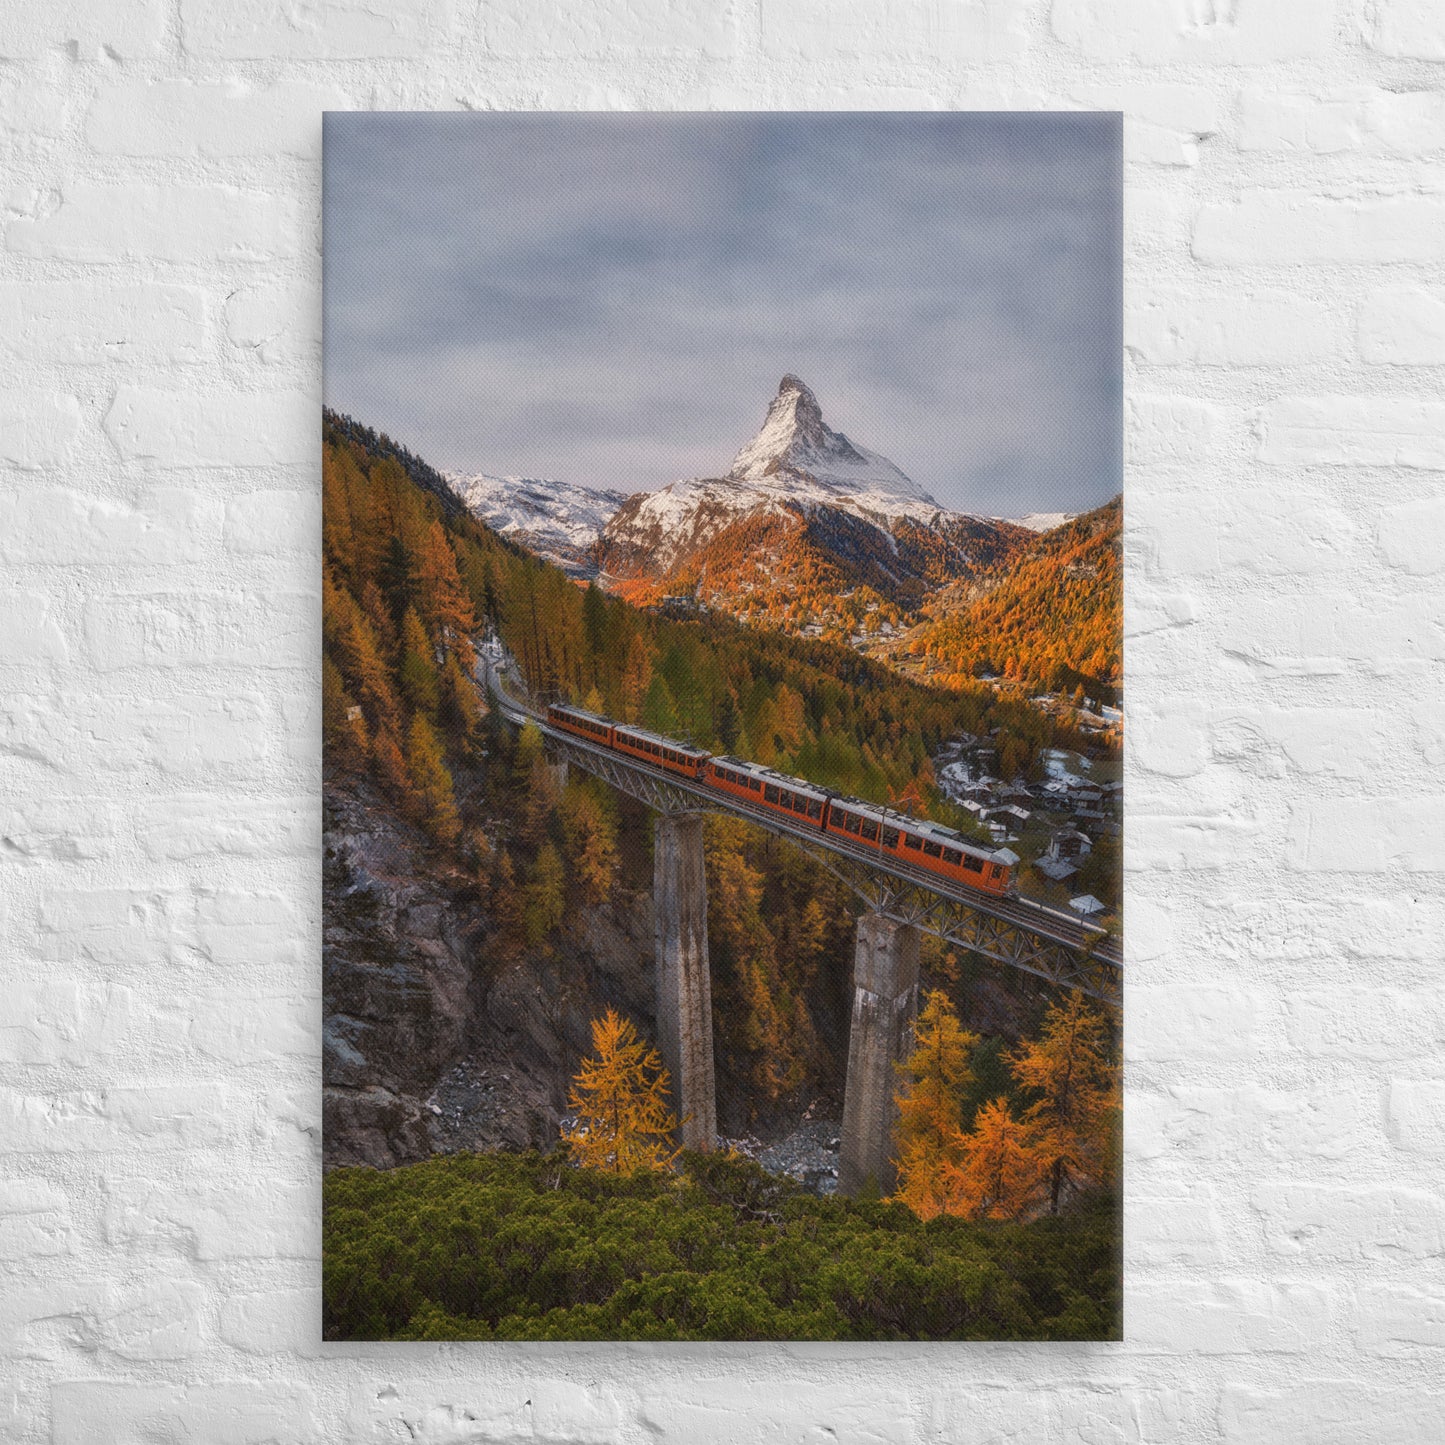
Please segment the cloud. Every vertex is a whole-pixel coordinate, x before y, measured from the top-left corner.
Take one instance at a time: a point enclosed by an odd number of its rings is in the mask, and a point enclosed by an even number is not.
[[[606,486],[655,487],[681,475],[716,474],[759,423],[780,375],[794,370],[813,386],[831,423],[894,460],[948,505],[995,512],[1088,507],[1119,488],[1120,306],[1119,124],[1115,116],[1065,115],[382,115],[328,115],[325,158],[326,398],[450,469],[549,475]]]

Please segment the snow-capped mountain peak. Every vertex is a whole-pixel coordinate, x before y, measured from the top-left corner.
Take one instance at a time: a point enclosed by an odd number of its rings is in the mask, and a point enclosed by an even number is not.
[[[940,504],[891,461],[862,447],[826,424],[815,394],[798,376],[785,374],[768,409],[762,428],[736,455],[726,479],[803,500],[816,500],[886,517],[909,516],[924,522],[941,510]]]

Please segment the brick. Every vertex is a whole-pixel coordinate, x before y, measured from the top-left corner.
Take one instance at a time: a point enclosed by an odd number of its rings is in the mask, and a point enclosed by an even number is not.
[[[1363,88],[1337,88],[1323,94],[1266,86],[1249,87],[1241,94],[1239,142],[1241,150],[1312,155],[1331,155],[1356,152],[1425,155],[1445,146],[1445,96],[1433,91],[1398,92]]]
[[[727,8],[700,0],[641,0],[604,11],[584,0],[555,0],[545,25],[537,25],[535,12],[521,0],[497,0],[483,11],[483,38],[488,54],[514,58],[618,56],[661,52],[695,54],[720,60],[736,54],[735,26]],[[763,10],[763,29],[767,35],[767,6]]]
[[[221,1303],[219,1334],[227,1344],[250,1354],[302,1356],[319,1354],[322,1332],[320,1291],[314,1288],[287,1288],[228,1295]]]
[[[52,1445],[130,1445],[162,1439],[168,1445],[307,1445],[327,1438],[315,1414],[314,1399],[308,1387],[275,1381],[178,1385],[85,1380],[57,1382],[51,1386]]]
[[[1388,1103],[1389,1132],[1394,1143],[1401,1149],[1436,1159],[1445,1136],[1445,1080],[1429,1079],[1393,1079],[1390,1084]]]
[[[264,364],[271,365],[301,359],[310,359],[319,354],[322,328],[320,282],[288,282],[270,282],[241,288],[227,296],[224,311],[227,338],[233,346],[252,354]]]
[[[1206,1269],[1222,1264],[1227,1258],[1220,1215],[1212,1195],[1193,1190],[1185,1196],[1130,1195],[1126,1202],[1125,1239],[1125,1279],[1130,1280],[1132,1270],[1172,1266]],[[1135,1008],[1131,989],[1130,1008]]]
[[[22,794],[9,806],[0,801],[0,855],[9,854],[13,861],[37,862],[42,861],[76,862],[103,857],[110,849],[118,826],[114,805],[94,799]]]
[[[0,354],[22,361],[59,362],[71,365],[185,364],[200,360],[209,328],[204,294],[199,287],[143,283],[103,286],[90,283],[63,284],[28,282],[0,286]]]
[[[292,198],[224,185],[152,185],[134,181],[122,186],[77,180],[65,186],[58,206],[12,219],[7,230],[7,247],[20,255],[61,261],[112,264],[120,262],[257,262],[292,256],[300,247],[300,211]]]
[[[140,702],[122,706],[116,710],[125,727],[127,746],[135,748],[137,761],[153,764],[167,774],[180,776],[205,775],[251,769],[266,759],[270,749],[269,718],[260,695],[252,693],[220,698],[200,697],[161,702]]]
[[[303,389],[256,393],[222,392],[180,392],[122,386],[103,421],[104,429],[119,453],[127,460],[148,462],[161,467],[249,467],[310,463],[315,442],[316,401]]]
[[[0,81],[0,135],[7,135],[16,139],[57,138],[64,133],[69,107],[67,94],[59,88],[42,80],[29,80],[20,78],[6,83]],[[0,38],[0,48],[5,42]]]
[[[1333,199],[1296,191],[1253,190],[1245,192],[1235,201],[1204,205],[1196,218],[1192,244],[1194,257],[1207,263],[1257,266],[1274,264],[1428,262],[1436,260],[1445,248],[1445,199],[1415,194],[1385,198]]]
[[[1285,994],[1282,1011],[1288,1038],[1295,1050],[1327,1060],[1354,1059],[1388,1062],[1417,1055],[1431,1055],[1445,1049],[1445,996],[1437,991],[1332,986],[1328,988]]]
[[[608,1391],[571,1382],[542,1377],[519,1385],[494,1385],[487,1390],[465,1381],[433,1384],[421,1392],[414,1387],[403,1391],[370,1386],[354,1391],[347,1438],[355,1440],[405,1440],[431,1445],[462,1441],[506,1445],[521,1441],[556,1441],[572,1445],[611,1445],[622,1438],[621,1414],[615,1397]],[[739,1443],[750,1436],[737,1436]]]
[[[45,1180],[19,1178],[12,1176],[0,1180],[0,1261],[28,1260],[67,1254],[74,1251],[75,1239],[68,1197],[63,1189]]]
[[[1199,773],[1207,766],[1209,758],[1207,715],[1198,698],[1163,698],[1131,710],[1126,745],[1131,761],[1143,770],[1169,777],[1187,777]]]
[[[1305,962],[1319,976],[1324,959],[1366,960],[1434,962],[1438,957],[1438,939],[1445,930],[1445,911],[1434,901],[1411,892],[1402,896],[1378,896],[1378,889],[1352,899],[1349,908],[1322,907],[1319,903],[1290,897],[1275,897],[1268,900],[1217,898],[1199,923],[1200,945],[1210,954],[1228,960]]]
[[[1445,60],[1445,18],[1432,0],[1389,0],[1388,4],[1369,6],[1364,32],[1367,43],[1376,50],[1388,56],[1436,61]]]
[[[1144,0],[1055,0],[1050,12],[1053,31],[1057,38],[1090,59],[1146,65],[1215,66],[1254,65],[1321,55],[1333,41],[1333,17],[1327,6],[1285,7],[1262,0],[1237,0],[1227,5],[1177,6]]]
[[[271,1062],[289,1058],[313,1060],[320,1056],[320,997],[294,994],[272,994],[248,990],[243,997],[213,992],[188,1001],[189,1020],[186,1035],[197,1051],[206,1057],[237,1065]],[[252,964],[265,960],[251,959]]]
[[[1195,291],[1145,295],[1127,305],[1125,316],[1125,346],[1137,361],[1150,366],[1204,366],[1211,367],[1276,366],[1308,363],[1334,358],[1343,350],[1328,308],[1313,298],[1275,290],[1249,289],[1242,292],[1202,295]]]
[[[1350,1159],[1380,1138],[1376,1104],[1343,1090],[1316,1089],[1309,1091],[1266,1089],[1251,1084],[1236,1088],[1204,1087],[1179,1084],[1160,1091],[1132,1093],[1126,1106],[1131,1159],[1172,1161],[1183,1167],[1196,1167],[1202,1159],[1238,1155],[1319,1161]]]
[[[1364,1381],[1335,1378],[1301,1380],[1276,1389],[1229,1383],[1224,1388],[1219,1414],[1225,1445],[1250,1445],[1301,1438],[1302,1432],[1312,1445],[1401,1445],[1405,1442],[1425,1442],[1437,1437],[1440,1420],[1445,1417],[1445,1393],[1430,1391],[1418,1383],[1377,1386]]]
[[[944,8],[916,0],[903,0],[886,8],[855,7],[841,10],[823,0],[763,0],[760,13],[764,54],[772,58],[823,61],[836,58],[885,57],[934,61],[940,59],[981,61],[1016,56],[1026,48],[1027,38],[1014,5],[1004,0],[964,0]],[[726,13],[718,6],[714,12],[721,17]]]
[[[167,962],[177,941],[190,931],[194,906],[189,896],[161,890],[121,889],[90,890],[65,888],[52,890],[41,898],[37,947],[41,958],[62,962],[89,962],[111,967]]]
[[[59,463],[67,457],[80,431],[81,417],[79,402],[72,396],[41,391],[0,391],[0,464],[25,470],[36,470]]]
[[[1392,1263],[1438,1258],[1445,1253],[1445,1201],[1431,1192],[1407,1187],[1356,1187],[1290,1183],[1258,1186],[1250,1200],[1264,1226],[1266,1245],[1276,1253],[1311,1263],[1327,1260],[1363,1260]]]
[[[797,1435],[798,1422],[806,1421],[817,1438],[847,1441],[851,1445],[903,1445],[915,1439],[908,1395],[878,1384],[792,1380],[786,1390],[740,1394],[734,1382],[694,1380],[686,1392],[643,1392],[641,1412],[642,1425],[665,1440],[698,1445],[767,1445]]]
[[[273,892],[234,889],[201,895],[196,904],[196,927],[198,946],[210,963],[231,966],[253,963],[276,963],[292,966],[299,961],[296,949],[308,947],[307,930],[287,896]],[[304,821],[292,835],[301,842],[300,827],[314,820],[304,805],[301,810]]]
[[[453,9],[452,0],[415,0],[403,7],[378,7],[363,0],[323,0],[302,10],[276,0],[238,0],[221,7],[206,0],[182,0],[180,9],[183,47],[194,58],[309,60],[338,60],[399,57],[443,56],[449,52]]]
[[[217,795],[191,795],[171,798],[137,822],[137,835],[145,855],[153,859],[180,860],[222,855],[274,858],[320,857],[320,798],[272,799],[239,798]]]
[[[29,488],[18,492],[0,493],[0,557],[7,561],[72,565],[87,563],[126,565],[196,561],[212,546],[220,531],[220,505],[190,490],[158,489],[143,493],[133,504],[58,488]]]
[[[51,600],[48,595],[8,588],[0,590],[0,665],[12,664],[29,665],[68,661],[69,650],[64,634],[51,613]]]
[[[1221,869],[1241,866],[1265,835],[1264,824],[1246,818],[1211,816],[1182,816],[1136,815],[1131,817],[1126,850],[1126,867],[1131,873],[1137,870]]]
[[[227,499],[224,538],[227,550],[242,555],[276,555],[299,551],[319,556],[321,541],[321,498],[319,490],[304,492],[261,491]]]
[[[236,1106],[223,1088],[212,1085],[172,1085],[166,1086],[98,1089],[49,1095],[25,1095],[12,1090],[0,1090],[0,1148],[10,1152],[54,1152],[183,1149],[229,1142],[233,1137],[233,1123],[226,1116]]]
[[[337,87],[285,82],[254,88],[234,78],[222,84],[199,84],[182,80],[139,81],[102,88],[86,115],[85,136],[91,147],[101,153],[143,156],[198,156],[207,158],[283,154],[312,158],[320,155],[322,112],[350,109],[349,96]]]
[[[1221,419],[1220,409],[1209,403],[1177,398],[1136,395],[1125,400],[1125,439],[1128,464],[1135,467],[1172,463],[1196,463],[1208,453]]]
[[[1355,1339],[1361,1348],[1377,1354],[1396,1356],[1417,1354],[1422,1346],[1434,1350],[1445,1346],[1445,1299],[1436,1282],[1435,1293],[1404,1285],[1382,1283],[1368,1284],[1355,1295]]]
[[[1171,575],[1211,576],[1225,568],[1245,569],[1257,575],[1309,576],[1359,568],[1357,525],[1347,512],[1306,492],[1260,488],[1238,498],[1206,497],[1190,504],[1192,526],[1178,526],[1179,498],[1168,494],[1130,500],[1131,524],[1146,536],[1157,567]]]
[[[1036,1445],[1040,1442],[1080,1441],[1080,1445],[1159,1445],[1191,1437],[1182,1426],[1189,1396],[1184,1391],[1159,1389],[1107,1377],[1094,1384],[1060,1384],[1051,1376],[1046,1383],[1033,1376],[1022,1386],[1017,1382],[995,1385],[941,1383],[926,1392],[923,1439],[934,1445]],[[880,1420],[879,1430],[888,1430]]]
[[[114,1178],[106,1180],[102,1219],[103,1237],[108,1244],[124,1247],[149,1260],[162,1251],[174,1251],[201,1261],[254,1258],[318,1260],[320,1253],[319,1189],[313,1182],[265,1181],[250,1175],[222,1181],[209,1174],[203,1179]]]
[[[319,654],[319,605],[314,595],[280,592],[265,595],[176,591],[94,597],[85,608],[84,626],[91,662],[102,672],[120,668],[257,667],[262,669],[292,667]]]
[[[1358,330],[1360,354],[1365,361],[1377,365],[1436,365],[1445,363],[1445,292],[1417,286],[1392,286],[1377,289],[1366,297],[1360,308]]]
[[[17,1359],[63,1359],[75,1349],[90,1352],[102,1350],[126,1360],[179,1360],[199,1354],[203,1346],[202,1318],[206,1302],[202,1285],[189,1280],[153,1279],[137,1285],[125,1286],[65,1281],[0,1292],[0,1348]]]
[[[1211,718],[1212,753],[1216,759],[1249,766],[1252,772],[1275,776],[1288,772],[1307,775],[1357,779],[1373,779],[1399,757],[1399,741],[1381,728],[1379,714],[1374,709],[1320,708],[1221,710]]]
[[[1373,796],[1313,798],[1295,805],[1288,833],[1287,854],[1290,864],[1303,869],[1336,872],[1381,873],[1398,866],[1408,873],[1437,873],[1445,870],[1445,797],[1412,795],[1404,797]]]
[[[1173,983],[1159,986],[1134,984],[1130,987],[1126,1020],[1126,1056],[1129,1062],[1231,1060],[1250,1057],[1260,1048],[1259,1022],[1267,1007],[1257,990],[1222,986]]]
[[[129,1032],[139,1017],[132,989],[100,980],[18,976],[13,971],[6,985],[7,1014],[0,1018],[0,1062],[47,1066],[64,1063],[83,1065],[125,1047]]]
[[[1321,95],[1274,85],[1249,85],[1240,93],[1238,143],[1242,151],[1290,151],[1314,154],[1331,154],[1359,148],[1364,142],[1366,102],[1359,91],[1342,96],[1336,91]]]
[[[1242,1354],[1255,1355],[1303,1354],[1318,1349],[1332,1326],[1331,1291],[1314,1284],[1237,1279],[1200,1282],[1176,1280],[1167,1284],[1134,1286],[1128,1292],[1129,1336],[1132,1347],[1144,1353],[1181,1356]]]
[[[163,36],[165,8],[156,0],[54,0],[48,4],[11,7],[0,35],[0,58],[11,60],[39,59],[51,51],[73,46],[76,58],[94,61],[107,51],[119,59],[134,59],[156,54]]]
[[[1263,409],[1259,459],[1277,465],[1374,465],[1437,469],[1445,467],[1445,403],[1414,397],[1338,396],[1284,398]]]
[[[1334,675],[1360,665],[1378,676],[1403,666],[1445,659],[1445,602],[1421,597],[1369,600],[1347,593],[1330,591],[1307,596],[1250,596],[1235,602],[1220,629],[1220,642],[1225,652],[1275,673],[1302,675]]]

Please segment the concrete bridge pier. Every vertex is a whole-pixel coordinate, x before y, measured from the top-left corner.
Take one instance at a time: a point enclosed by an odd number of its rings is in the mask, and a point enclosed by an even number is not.
[[[872,1181],[884,1196],[896,1186],[893,1131],[898,1112],[894,1098],[900,1086],[894,1064],[903,1060],[909,1051],[918,1008],[920,939],[918,928],[870,912],[858,918],[854,977],[855,989],[850,1031],[839,1172],[839,1192],[853,1196]]]
[[[679,1142],[689,1149],[710,1150],[715,1145],[717,1129],[702,815],[698,813],[658,814],[655,821],[654,893],[657,1007],[659,1049],[671,1077],[674,1109],[682,1121]]]

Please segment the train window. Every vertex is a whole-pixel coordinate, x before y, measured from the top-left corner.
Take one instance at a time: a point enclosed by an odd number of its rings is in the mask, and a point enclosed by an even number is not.
[[[922,841],[912,834],[904,834],[903,839],[905,847],[910,850],[919,851],[923,846]]]
[[[849,833],[856,834],[860,831],[860,820],[857,815],[850,814],[846,814],[844,818],[844,827]]]
[[[923,850],[927,856],[936,858],[941,856],[942,850],[940,843],[932,841],[924,841]]]
[[[808,817],[815,820],[821,818],[822,808],[821,801],[816,799],[810,799],[808,803],[808,809],[807,813]]]
[[[983,864],[979,859],[972,855],[964,855],[963,864],[964,868],[969,871],[978,872],[983,871]]]
[[[952,865],[957,866],[961,861],[961,854],[958,850],[952,849],[944,849],[943,856],[946,862]]]
[[[879,830],[879,826],[877,822],[873,820],[864,820],[861,825],[861,834],[863,838],[869,841],[877,841]]]
[[[896,829],[885,827],[883,830],[883,836],[882,840],[885,847],[892,849],[898,846],[900,834]]]
[[[764,790],[764,797],[766,802],[773,803],[777,803],[779,798],[779,789],[774,785],[768,784]]]

